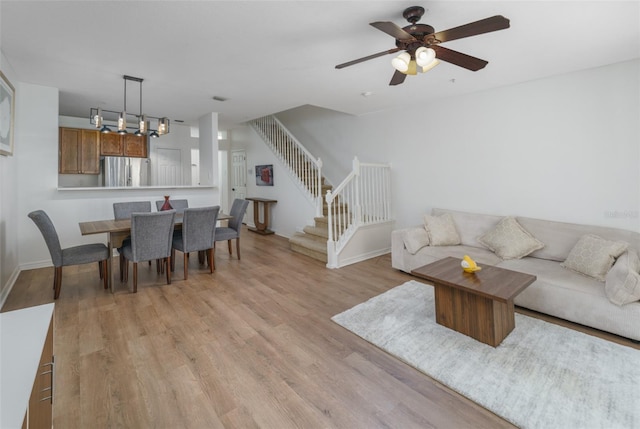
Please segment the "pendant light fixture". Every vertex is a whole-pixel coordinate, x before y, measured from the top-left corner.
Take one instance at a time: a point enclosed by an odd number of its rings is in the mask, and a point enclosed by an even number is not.
[[[106,124],[107,120],[117,128],[117,134],[128,134],[127,129],[135,129],[135,135],[140,136],[148,134],[151,138],[156,138],[162,135],[168,134],[170,130],[170,120],[166,117],[154,117],[143,114],[142,105],[142,85],[143,79],[141,78],[124,75],[124,90],[123,111],[119,112],[100,108],[90,108],[90,122],[103,133],[108,133],[112,131]],[[127,81],[139,82],[139,110],[138,115],[127,113]],[[150,129],[150,119],[156,121],[157,125],[156,129]],[[135,124],[135,127],[128,127],[128,124]]]

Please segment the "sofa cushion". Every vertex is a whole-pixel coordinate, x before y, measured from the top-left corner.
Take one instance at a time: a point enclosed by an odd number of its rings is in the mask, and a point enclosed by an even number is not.
[[[620,256],[628,247],[628,243],[620,241],[611,241],[592,234],[585,234],[575,245],[570,252],[567,258],[560,266],[594,278],[604,282],[607,273],[613,265],[616,258]]]
[[[422,227],[418,228],[412,228],[405,230],[403,238],[404,244],[408,252],[413,255],[419,250],[424,247],[429,245],[429,237],[427,231]]]
[[[596,297],[601,298],[605,298],[604,289],[602,283],[594,278],[587,277],[574,271],[563,268],[559,262],[535,258],[529,256],[521,259],[515,259],[502,261],[496,266],[503,268],[534,275],[538,278],[535,283],[539,281],[553,285],[558,288],[566,289],[576,291]],[[567,306],[567,302],[558,304]]]
[[[500,262],[497,266],[536,275],[538,279],[515,297],[514,301],[516,305],[605,331],[629,338],[640,340],[640,332],[637,325],[640,320],[640,302],[636,302],[620,307],[614,305],[607,299],[602,282],[566,269],[562,268],[558,262],[530,257],[515,259]]]
[[[497,225],[503,216],[471,213],[437,208],[433,208],[431,214],[436,216],[448,213],[452,216],[462,244],[476,247],[485,248],[478,240],[480,236]]]
[[[544,246],[544,244],[538,240],[529,233],[512,217],[505,217],[492,229],[479,237],[478,241],[486,246],[497,254],[502,260],[513,259],[519,259]]]
[[[496,265],[502,260],[488,249],[462,245],[454,245],[452,246],[428,246],[421,249],[416,255],[417,256],[427,257],[430,259],[437,260],[449,257],[453,257],[462,260],[465,255],[469,255],[479,266],[486,265]],[[421,266],[427,263],[419,265]]]
[[[450,214],[446,213],[439,216],[424,215],[424,222],[425,228],[429,236],[430,245],[434,246],[453,245],[457,245],[461,243],[453,218]]]
[[[620,306],[636,301],[640,301],[640,259],[635,251],[629,250],[621,255],[607,274],[605,278],[605,291],[607,296],[611,302]]]
[[[523,217],[515,217],[522,227],[539,240],[545,244],[544,248],[535,251],[528,256],[562,262],[568,257],[569,253],[582,236],[586,234],[594,234],[608,240],[628,242],[633,249],[640,252],[640,235],[638,232],[594,225],[586,225],[553,221],[547,220]]]

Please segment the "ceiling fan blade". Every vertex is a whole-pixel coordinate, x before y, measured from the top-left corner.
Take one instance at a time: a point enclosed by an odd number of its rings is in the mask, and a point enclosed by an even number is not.
[[[390,35],[398,40],[409,41],[416,41],[415,37],[405,31],[394,23],[387,21],[383,22],[374,22],[370,23],[370,25]]]
[[[497,15],[492,17],[481,20],[446,30],[435,33],[433,36],[441,42],[445,42],[458,39],[477,35],[500,30],[505,29],[510,27],[510,20],[500,15]]]
[[[437,45],[433,45],[432,47],[436,52],[436,58],[443,61],[465,68],[472,71],[477,71],[485,67],[488,63],[487,61],[453,50]]]
[[[389,54],[391,54],[397,52],[402,49],[398,48],[394,48],[389,50],[384,51],[364,57],[344,63],[335,66],[336,69],[340,69],[372,59]]]
[[[389,84],[390,86],[402,84],[404,81],[407,75],[396,70]]]

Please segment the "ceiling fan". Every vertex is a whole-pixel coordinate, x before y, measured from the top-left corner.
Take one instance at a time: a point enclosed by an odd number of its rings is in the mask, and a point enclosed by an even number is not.
[[[408,73],[414,75],[417,71],[425,72],[437,64],[440,60],[474,71],[484,68],[488,63],[487,61],[456,51],[440,46],[440,44],[449,41],[510,28],[510,21],[505,17],[498,15],[439,32],[436,33],[432,26],[418,23],[425,11],[424,7],[414,6],[404,9],[403,16],[411,24],[402,28],[391,22],[387,21],[372,22],[370,25],[390,35],[396,39],[396,48],[391,49],[337,65],[335,69],[340,69],[385,55],[405,51],[391,61],[396,70],[389,85],[397,85],[403,83]]]

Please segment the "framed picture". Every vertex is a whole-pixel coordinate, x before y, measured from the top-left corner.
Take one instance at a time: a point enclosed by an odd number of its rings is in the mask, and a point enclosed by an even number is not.
[[[273,165],[256,165],[255,169],[256,181],[256,186],[273,186]]]
[[[15,90],[13,86],[2,72],[0,70],[0,155],[13,155],[14,126],[15,106]]]

